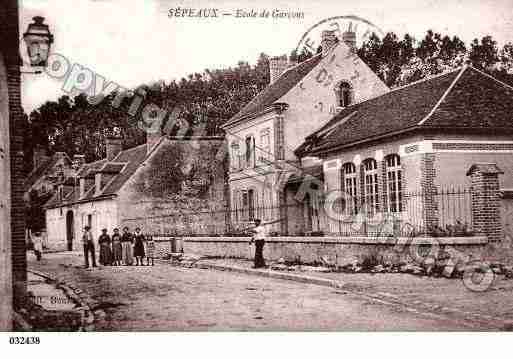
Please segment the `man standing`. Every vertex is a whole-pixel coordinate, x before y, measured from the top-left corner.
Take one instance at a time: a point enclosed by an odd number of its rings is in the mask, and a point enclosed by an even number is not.
[[[255,243],[254,267],[255,268],[260,268],[265,267],[265,260],[263,256],[263,248],[265,244],[265,228],[261,225],[261,221],[257,218],[255,221],[255,227],[251,230],[253,234],[250,244],[254,241]]]
[[[92,261],[92,266],[96,268],[95,251],[93,237],[90,231],[91,227],[90,226],[86,226],[85,228],[84,226],[84,233],[82,237],[84,249],[85,267],[85,268],[89,268],[89,253],[91,253]]]
[[[263,250],[265,243],[266,234],[266,230],[264,226],[281,221],[279,220],[268,222],[263,224],[260,219],[254,219],[255,227],[250,230],[253,234],[252,238],[250,242],[250,246],[254,241],[255,243],[254,268],[261,268],[266,267],[265,260],[263,256]]]

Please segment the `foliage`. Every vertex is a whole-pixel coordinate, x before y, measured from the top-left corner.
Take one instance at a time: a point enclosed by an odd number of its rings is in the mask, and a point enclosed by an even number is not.
[[[145,142],[145,132],[138,128],[137,124],[141,117],[141,109],[149,102],[170,113],[175,108],[179,119],[188,123],[191,129],[202,127],[201,135],[221,135],[220,125],[235,114],[269,84],[268,56],[262,53],[254,66],[242,60],[234,67],[219,69],[207,69],[201,73],[195,73],[179,80],[163,81],[142,85],[128,92],[108,94],[100,103],[93,105],[88,102],[86,96],[82,94],[75,97],[63,96],[56,101],[48,101],[30,114],[25,137],[26,169],[30,169],[31,147],[38,144],[48,149],[50,155],[56,151],[65,151],[68,155],[85,154],[87,162],[105,157],[105,139],[116,131],[122,132],[125,149]],[[408,34],[400,38],[392,32],[388,33],[381,39],[374,34],[356,52],[389,87],[401,86],[469,63],[508,83],[513,85],[513,44],[509,43],[499,50],[496,43],[491,36],[473,40],[468,49],[459,37],[445,35],[428,30],[423,38],[418,41]],[[129,116],[128,111],[134,101],[133,93],[143,94],[144,100],[137,113]],[[290,60],[302,62],[314,55],[304,47],[299,54],[294,51],[290,54]],[[111,106],[116,96],[122,96],[119,108]],[[172,124],[163,124],[173,135],[178,128]]]

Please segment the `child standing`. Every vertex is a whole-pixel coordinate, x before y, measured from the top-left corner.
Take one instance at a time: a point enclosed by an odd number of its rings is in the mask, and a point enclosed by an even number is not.
[[[150,260],[151,258],[151,265],[154,266],[154,261],[155,253],[156,249],[154,240],[152,235],[148,235],[146,238],[146,243],[145,241],[146,247],[146,252],[147,264],[149,267]]]
[[[40,231],[36,231],[34,234],[32,239],[33,245],[34,254],[35,254],[37,261],[40,261],[42,256],[43,247],[42,246],[43,238],[42,240],[42,235]]]

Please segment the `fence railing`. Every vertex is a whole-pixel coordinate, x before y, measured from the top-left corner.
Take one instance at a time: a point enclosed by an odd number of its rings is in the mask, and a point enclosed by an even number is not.
[[[275,222],[267,227],[269,235],[280,236],[313,236],[317,235],[348,236],[418,236],[422,235],[437,236],[473,236],[472,209],[472,198],[470,189],[445,189],[437,192],[425,193],[426,192],[398,193],[393,199],[382,196],[372,197],[372,203],[369,203],[369,196],[339,198],[331,202],[324,198],[313,201],[295,202],[279,205],[246,204],[238,207],[234,204],[229,208],[191,212],[167,212],[160,201],[159,206],[160,210],[154,214],[151,210],[143,217],[124,219],[124,225],[141,227],[146,232],[156,235],[179,236],[227,236],[248,235],[248,230],[257,218],[265,222]]]

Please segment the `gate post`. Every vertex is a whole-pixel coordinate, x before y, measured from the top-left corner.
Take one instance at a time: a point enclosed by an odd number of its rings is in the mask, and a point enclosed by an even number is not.
[[[502,232],[502,226],[500,212],[500,201],[499,174],[505,173],[494,163],[476,163],[471,166],[467,173],[471,178],[472,215],[474,231],[486,235],[489,242],[497,242],[501,240]]]

